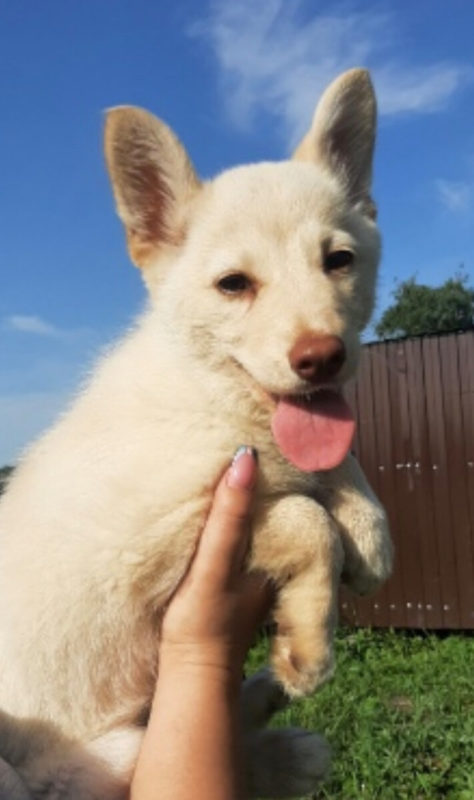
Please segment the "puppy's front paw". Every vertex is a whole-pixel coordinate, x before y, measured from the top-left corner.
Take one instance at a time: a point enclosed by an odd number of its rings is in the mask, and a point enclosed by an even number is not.
[[[380,509],[375,518],[368,521],[364,533],[360,533],[356,539],[351,538],[344,540],[345,560],[341,578],[344,583],[354,592],[360,595],[365,595],[373,593],[390,577],[393,565],[393,547],[390,535],[387,519],[384,512]]]
[[[300,631],[298,636],[279,634],[274,639],[272,654],[272,666],[277,679],[290,697],[298,697],[309,694],[331,677],[334,669],[334,659],[332,645],[327,642],[325,637],[319,640],[315,637],[314,632],[308,632],[305,637]]]
[[[305,796],[314,793],[328,770],[330,759],[330,749],[325,739],[317,734],[296,728],[264,730],[256,732],[246,739],[247,786],[249,797],[270,798],[288,798]]]

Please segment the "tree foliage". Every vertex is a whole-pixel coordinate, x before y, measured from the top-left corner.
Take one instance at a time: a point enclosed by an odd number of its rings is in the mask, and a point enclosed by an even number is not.
[[[13,467],[7,465],[0,468],[0,493],[1,495],[10,476],[13,471]]]
[[[394,302],[382,315],[374,330],[380,338],[396,338],[406,336],[471,329],[474,324],[474,288],[469,286],[467,275],[461,273],[449,279],[439,287],[432,287],[417,283],[414,277],[398,284],[393,293]]]

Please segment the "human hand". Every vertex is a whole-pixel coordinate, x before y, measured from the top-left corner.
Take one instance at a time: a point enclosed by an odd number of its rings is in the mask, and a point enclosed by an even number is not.
[[[172,663],[182,666],[215,667],[230,673],[240,681],[244,659],[257,628],[270,609],[273,593],[269,580],[259,573],[247,573],[245,565],[250,539],[249,515],[257,472],[256,454],[250,447],[240,447],[236,453],[231,465],[218,484],[210,512],[189,571],[169,604],[163,619],[160,648],[160,665]]]

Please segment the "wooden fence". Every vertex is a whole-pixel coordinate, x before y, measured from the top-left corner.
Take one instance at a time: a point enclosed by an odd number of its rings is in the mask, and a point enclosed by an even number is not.
[[[388,510],[396,550],[396,564],[393,576],[383,589],[372,598],[356,599],[346,591],[341,596],[342,617],[356,624],[431,629],[474,629],[474,335],[472,331],[371,344],[364,347],[357,381],[349,389],[347,395],[357,413],[358,429],[355,451],[372,485]]]

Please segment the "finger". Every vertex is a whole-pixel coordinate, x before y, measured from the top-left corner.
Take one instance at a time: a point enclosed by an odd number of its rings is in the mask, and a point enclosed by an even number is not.
[[[209,516],[202,534],[193,566],[194,571],[217,585],[225,585],[241,570],[248,547],[250,534],[249,517],[257,474],[257,455],[255,449],[248,447],[240,447],[237,451],[230,467],[219,482]]]

